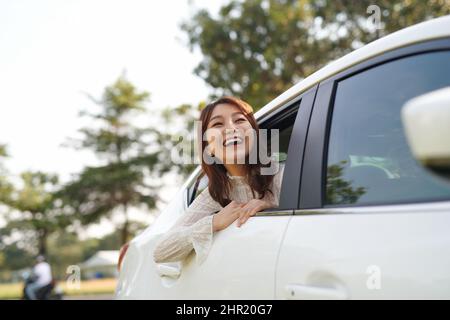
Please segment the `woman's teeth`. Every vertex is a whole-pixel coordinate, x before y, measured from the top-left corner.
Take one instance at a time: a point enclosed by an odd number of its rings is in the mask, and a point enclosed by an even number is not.
[[[229,139],[224,142],[224,146],[227,147],[230,145],[234,144],[238,145],[236,144],[240,144],[244,141],[240,138],[233,138]]]

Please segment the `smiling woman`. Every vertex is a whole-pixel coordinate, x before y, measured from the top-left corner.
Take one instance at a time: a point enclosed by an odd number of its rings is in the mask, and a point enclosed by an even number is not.
[[[261,175],[259,171],[263,165],[260,157],[268,147],[259,141],[259,127],[254,117],[252,107],[247,103],[234,97],[224,97],[211,103],[205,107],[200,116],[201,125],[198,139],[201,143],[201,149],[199,153],[202,157],[202,169],[207,175],[210,181],[209,187],[212,197],[224,207],[229,203],[230,186],[228,176],[241,176],[245,177],[252,190],[256,191],[263,195],[268,191],[273,175]],[[244,143],[233,144],[236,141],[244,141]],[[210,162],[209,154],[214,158]],[[256,162],[252,160],[256,157]]]
[[[273,161],[263,166],[260,156],[263,154],[257,149],[266,150],[266,146],[260,146],[259,135],[248,134],[249,131],[258,132],[259,128],[254,117],[252,107],[242,100],[232,97],[224,97],[207,105],[202,111],[200,116],[201,124],[199,135],[206,138],[200,140],[202,170],[206,173],[209,182],[208,186],[192,203],[187,210],[176,222],[172,228],[159,239],[153,253],[154,261],[158,263],[179,261],[185,258],[194,248],[199,265],[205,260],[213,242],[213,234],[226,228],[237,220],[237,226],[241,225],[258,212],[265,209],[278,207],[279,201],[279,196],[284,167]],[[264,174],[263,169],[274,166],[275,174]],[[256,155],[255,163],[250,162],[251,154]],[[212,157],[213,161],[208,164],[208,157]]]

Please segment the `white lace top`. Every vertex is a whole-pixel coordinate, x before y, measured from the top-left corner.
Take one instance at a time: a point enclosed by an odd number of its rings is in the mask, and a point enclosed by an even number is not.
[[[153,253],[153,258],[156,263],[172,262],[184,260],[194,248],[196,255],[197,264],[201,264],[206,258],[213,243],[213,225],[212,223],[213,215],[216,211],[220,211],[223,207],[211,197],[208,187],[204,189],[194,200],[185,212],[166,233],[159,238]],[[230,191],[230,199],[236,201],[245,203],[254,198],[250,187],[246,182],[244,176],[232,176],[227,173],[228,177],[230,178],[232,187]],[[275,174],[271,188],[273,195],[267,192],[264,199],[273,204],[273,208],[278,208],[281,185],[284,169],[284,163],[280,163],[278,172]],[[254,193],[259,196],[257,192]]]

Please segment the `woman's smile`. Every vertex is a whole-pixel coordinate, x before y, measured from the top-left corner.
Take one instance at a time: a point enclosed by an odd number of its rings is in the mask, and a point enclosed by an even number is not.
[[[230,147],[228,146],[232,145],[236,146],[243,143],[243,139],[240,137],[231,137],[233,138],[226,139],[223,144],[226,147]]]

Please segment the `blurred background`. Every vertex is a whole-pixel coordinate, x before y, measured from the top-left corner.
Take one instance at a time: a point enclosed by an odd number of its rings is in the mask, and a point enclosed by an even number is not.
[[[189,145],[193,142],[185,133],[193,131],[193,125],[202,107],[212,99],[225,94],[235,95],[249,102],[256,111],[288,88],[328,63],[380,37],[411,25],[450,13],[450,0],[349,1],[343,0],[258,0],[238,1],[174,0],[161,2],[138,0],[16,1],[0,0],[0,299],[21,298],[23,284],[22,273],[31,269],[38,254],[44,255],[51,266],[53,275],[63,288],[66,297],[112,297],[117,277],[117,261],[120,247],[152,223],[196,165],[171,162],[171,150],[183,143]],[[79,266],[81,286],[73,289],[67,284],[74,271],[70,266]]]

